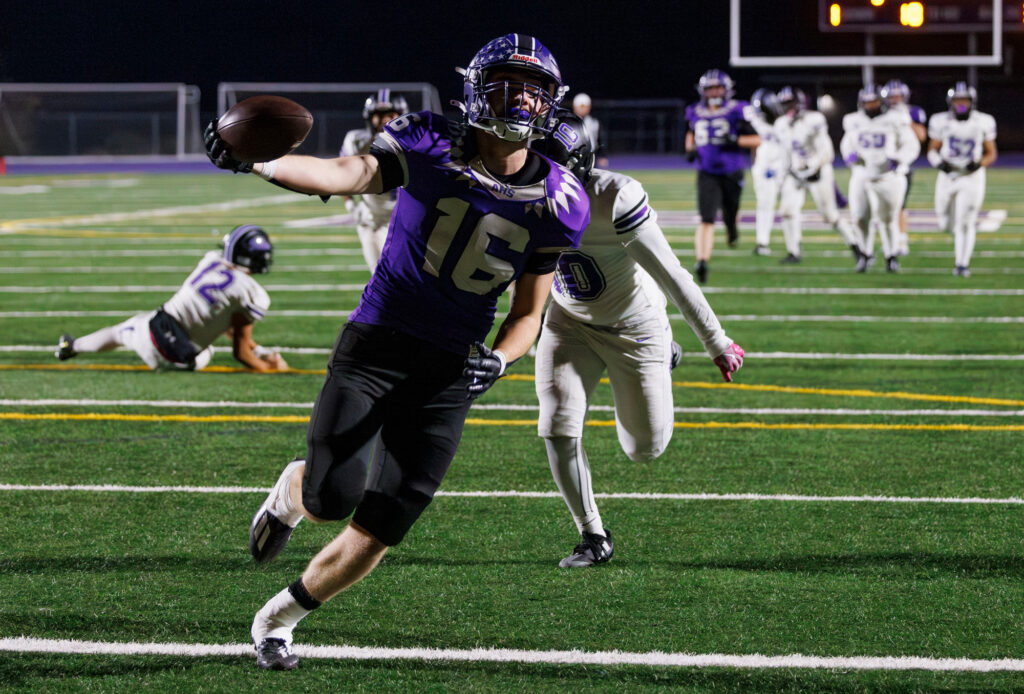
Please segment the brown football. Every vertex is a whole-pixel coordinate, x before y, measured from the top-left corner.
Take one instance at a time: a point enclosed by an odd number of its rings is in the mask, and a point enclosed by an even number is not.
[[[294,101],[283,97],[270,95],[260,95],[243,99],[227,110],[217,121],[217,132],[225,143],[232,157],[243,162],[264,162],[284,156],[300,145],[308,134],[314,119],[306,108]]]

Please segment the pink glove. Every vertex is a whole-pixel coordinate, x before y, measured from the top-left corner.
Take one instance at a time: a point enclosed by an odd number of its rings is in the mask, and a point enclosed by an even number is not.
[[[714,362],[721,372],[726,382],[732,382],[732,374],[740,369],[743,363],[744,351],[738,344],[733,343],[720,355],[714,358]]]

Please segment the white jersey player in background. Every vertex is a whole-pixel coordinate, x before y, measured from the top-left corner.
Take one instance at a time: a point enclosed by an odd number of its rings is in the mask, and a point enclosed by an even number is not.
[[[975,88],[964,82],[958,82],[947,93],[948,112],[935,113],[930,119],[928,126],[929,143],[927,155],[929,163],[940,170],[937,179],[935,193],[935,207],[941,229],[954,234],[955,275],[967,278],[970,274],[969,268],[977,233],[977,220],[985,194],[986,180],[985,168],[991,166],[998,156],[996,146],[996,122],[991,115],[975,110],[977,95]]]
[[[392,212],[396,202],[396,190],[380,194],[362,194],[357,202],[350,196],[345,196],[346,209],[355,215],[357,233],[365,260],[372,275],[380,258],[386,238]],[[339,156],[366,155],[371,145],[387,123],[408,112],[407,101],[403,96],[392,94],[390,89],[382,89],[366,98],[362,113],[367,127],[349,131],[344,138]]]
[[[563,567],[589,566],[609,561],[613,552],[611,532],[604,527],[595,501],[587,456],[581,443],[590,397],[607,369],[615,403],[617,435],[622,449],[632,461],[650,461],[662,455],[673,433],[673,404],[671,370],[682,354],[672,339],[665,294],[672,299],[728,382],[743,363],[743,350],[725,334],[699,287],[678,260],[657,223],[641,183],[628,176],[592,167],[594,158],[581,120],[565,111],[553,133],[535,146],[547,156],[569,167],[585,185],[591,208],[590,222],[578,250],[560,255],[552,296],[536,355],[536,388],[540,405],[538,433],[545,441],[551,471],[581,534],[581,541],[559,565]]]
[[[927,143],[926,115],[924,110],[919,106],[909,103],[910,95],[910,88],[899,79],[891,79],[882,88],[880,94],[889,110],[905,110],[910,118],[914,132],[922,146]],[[899,215],[899,237],[897,245],[897,255],[903,256],[909,254],[909,242],[907,206],[907,199],[913,182],[912,171],[908,170],[906,175],[907,181],[907,188]]]
[[[807,98],[801,89],[785,86],[776,95],[783,113],[775,122],[774,129],[789,158],[789,171],[784,180],[781,194],[780,209],[787,253],[784,263],[799,263],[801,258],[802,221],[801,212],[808,191],[825,221],[837,230],[858,261],[862,254],[861,243],[850,221],[840,215],[837,201],[833,165],[835,150],[828,132],[827,121],[822,113],[807,108]]]
[[[787,152],[779,141],[772,125],[782,113],[776,95],[768,89],[760,88],[753,93],[745,116],[761,138],[761,143],[754,152],[754,160],[750,169],[756,198],[756,238],[755,255],[770,255],[770,231],[774,225],[776,209],[783,182],[789,169]]]
[[[76,339],[66,333],[60,339],[55,356],[63,361],[83,353],[104,352],[120,347],[132,348],[151,370],[170,369],[201,370],[209,364],[214,351],[212,344],[217,337],[226,333],[233,341],[233,356],[244,365],[258,372],[287,370],[288,365],[278,353],[258,345],[252,338],[252,325],[264,317],[269,308],[270,299],[266,291],[250,274],[267,272],[272,262],[272,246],[264,230],[256,225],[241,225],[224,236],[223,251],[208,252],[175,294],[159,309],[137,315],[121,323]]]
[[[911,125],[911,118],[905,109],[887,110],[880,94],[874,85],[867,85],[858,92],[858,111],[846,114],[843,119],[844,134],[840,146],[841,155],[852,170],[848,194],[851,212],[864,238],[864,256],[858,261],[857,270],[863,272],[871,265],[874,254],[874,236],[877,231],[888,272],[899,271],[899,214],[906,192],[909,165],[920,155],[920,143]]]

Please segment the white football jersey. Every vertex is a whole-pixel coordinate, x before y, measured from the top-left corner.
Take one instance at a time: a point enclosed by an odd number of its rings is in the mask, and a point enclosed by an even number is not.
[[[775,175],[780,175],[788,170],[788,154],[780,142],[772,124],[767,122],[761,115],[759,111],[750,104],[744,108],[744,117],[751,125],[761,138],[761,143],[755,151],[753,163],[751,167],[752,174],[761,174],[771,171]]]
[[[928,138],[941,142],[940,155],[957,169],[953,174],[961,173],[969,163],[981,161],[983,153],[983,142],[996,140],[996,121],[991,115],[974,110],[966,120],[958,120],[948,111],[939,112],[932,115],[928,125]]]
[[[840,150],[844,159],[854,153],[863,163],[868,179],[874,180],[890,172],[889,161],[896,161],[898,165],[895,171],[906,174],[911,163],[920,155],[920,142],[913,130],[909,113],[906,109],[892,109],[873,118],[859,110],[845,115],[843,119],[844,134],[840,144]]]
[[[188,334],[191,340],[200,350],[204,349],[231,326],[233,313],[242,313],[252,321],[257,321],[263,318],[269,308],[270,298],[264,288],[244,270],[224,260],[221,252],[211,251],[206,254],[173,297],[164,304],[163,309],[176,320]]]
[[[360,215],[360,223],[376,226],[384,225],[389,221],[397,199],[397,190],[378,194],[362,194],[361,199],[371,219],[364,219],[367,215]],[[368,128],[354,129],[347,132],[340,152],[340,156],[354,156],[368,153],[375,136]]]
[[[772,126],[781,144],[788,154],[790,169],[797,172],[812,172],[819,169],[826,164],[830,164],[834,158],[834,147],[829,136],[827,122],[823,114],[817,111],[807,110],[793,118],[787,114],[780,116]]]
[[[731,344],[701,291],[687,271],[683,269],[657,222],[657,217],[641,184],[627,175],[596,168],[586,188],[591,206],[590,221],[578,250],[561,253],[552,292],[553,300],[577,321],[612,328],[622,327],[654,311],[664,311],[667,304],[666,293],[670,296],[710,354],[717,356]]]

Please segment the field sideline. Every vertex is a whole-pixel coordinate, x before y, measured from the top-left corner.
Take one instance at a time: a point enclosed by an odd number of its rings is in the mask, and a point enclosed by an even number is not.
[[[720,231],[706,294],[728,332],[749,354],[734,384],[725,384],[674,307],[668,309],[685,358],[674,374],[676,432],[667,452],[654,463],[631,463],[617,446],[610,388],[599,386],[584,437],[604,520],[617,539],[610,565],[572,573],[556,566],[577,539],[537,438],[532,359],[525,358],[473,408],[458,455],[437,499],[408,537],[369,578],[304,621],[295,636],[303,662],[293,673],[259,673],[246,640],[252,615],[266,598],[294,579],[337,528],[303,524],[277,562],[257,569],[247,554],[246,535],[252,513],[286,461],[302,453],[309,410],[322,382],[327,351],[369,276],[339,202],[283,193],[252,176],[111,174],[0,177],[0,480],[4,537],[0,549],[0,691],[223,691],[339,689],[361,691],[1020,691],[1024,686],[1024,393],[1018,367],[1023,355],[1024,170],[992,169],[985,206],[992,230],[979,234],[970,280],[952,277],[952,238],[928,229],[934,173],[916,171],[910,202],[915,224],[903,272],[857,274],[837,234],[821,228],[809,207],[803,263],[785,268],[779,229],[769,258],[753,256],[753,229],[742,225],[740,247],[728,250]],[[275,240],[275,268],[261,280],[272,296],[271,311],[253,334],[260,343],[280,346],[294,371],[264,377],[238,369],[225,342],[206,373],[149,373],[123,350],[56,363],[52,347],[61,331],[81,335],[158,305],[226,231],[240,223],[261,223]],[[684,171],[637,171],[684,267],[692,265],[693,173]],[[754,210],[749,188],[742,211]]]

